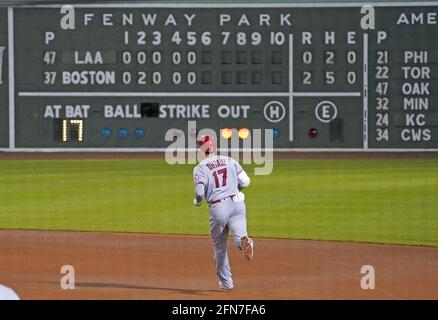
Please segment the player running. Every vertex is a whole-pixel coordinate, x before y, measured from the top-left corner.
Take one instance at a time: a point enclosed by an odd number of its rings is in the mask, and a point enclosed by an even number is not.
[[[230,290],[233,288],[233,281],[227,251],[227,245],[228,231],[230,230],[233,236],[234,243],[238,249],[242,250],[246,259],[251,262],[253,255],[253,241],[248,236],[246,222],[246,209],[244,201],[244,195],[240,191],[243,187],[248,187],[250,183],[250,179],[239,163],[227,156],[216,155],[216,144],[215,140],[212,136],[204,135],[198,140],[198,147],[204,152],[207,157],[196,166],[193,173],[194,178],[195,192],[194,206],[200,206],[204,197],[209,206],[210,214],[210,231],[213,245],[216,270],[217,275],[219,279],[219,285],[221,289]]]

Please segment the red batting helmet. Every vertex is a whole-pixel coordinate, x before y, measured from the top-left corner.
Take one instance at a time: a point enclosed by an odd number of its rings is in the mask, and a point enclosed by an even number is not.
[[[197,144],[198,148],[200,148],[206,154],[211,154],[216,152],[216,141],[214,137],[209,135],[203,135],[198,139]]]

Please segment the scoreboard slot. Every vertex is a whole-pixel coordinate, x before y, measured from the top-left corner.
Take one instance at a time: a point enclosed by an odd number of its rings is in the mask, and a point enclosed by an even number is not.
[[[144,117],[154,118],[158,117],[159,113],[159,103],[155,102],[151,103],[147,102],[143,102],[140,104],[141,112],[141,116]]]

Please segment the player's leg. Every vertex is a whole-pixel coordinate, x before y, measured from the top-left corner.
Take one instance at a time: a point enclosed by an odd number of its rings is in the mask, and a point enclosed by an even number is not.
[[[248,260],[252,260],[253,254],[254,243],[252,239],[248,235],[247,228],[246,211],[246,207],[244,201],[237,201],[239,202],[234,202],[235,210],[230,216],[229,224],[229,228],[233,236],[234,243],[237,248],[243,251],[245,256]]]
[[[214,256],[216,271],[216,273],[220,282],[220,286],[224,289],[233,289],[233,284],[232,275],[227,252],[227,243],[228,233],[229,229],[227,225],[228,219],[227,220],[228,214],[222,203],[210,208],[211,217],[210,218],[210,229],[212,241],[214,252]]]

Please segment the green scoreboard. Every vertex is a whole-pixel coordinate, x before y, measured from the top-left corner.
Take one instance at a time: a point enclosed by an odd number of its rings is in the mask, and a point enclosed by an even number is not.
[[[0,8],[0,150],[164,150],[170,143],[164,139],[169,131],[187,131],[189,121],[196,121],[197,129],[210,128],[225,138],[237,133],[243,140],[256,129],[272,129],[274,148],[280,150],[367,150],[375,151],[402,150],[438,150],[438,5],[429,2],[395,3],[377,3],[365,7],[357,3],[274,3],[266,4],[232,3],[126,3],[121,4],[27,5]]]

